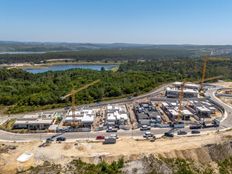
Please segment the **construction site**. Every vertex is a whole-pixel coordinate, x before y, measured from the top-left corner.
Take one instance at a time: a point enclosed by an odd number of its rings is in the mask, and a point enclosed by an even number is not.
[[[209,143],[216,143],[227,138],[227,136],[231,136],[231,132],[217,133],[230,128],[231,122],[230,108],[228,108],[220,101],[221,97],[227,97],[232,94],[230,89],[221,89],[215,84],[206,84],[205,82],[212,80],[220,79],[221,76],[206,78],[205,77],[207,59],[205,59],[202,74],[202,80],[191,82],[186,81],[169,83],[147,94],[114,101],[77,106],[75,97],[77,93],[97,84],[99,80],[94,81],[78,89],[73,88],[68,94],[62,97],[62,100],[68,100],[72,105],[59,111],[50,111],[27,114],[12,119],[8,118],[1,124],[2,128],[0,136],[5,139],[10,139],[11,142],[3,145],[6,152],[0,159],[0,165],[4,166],[9,155],[13,156],[6,167],[2,167],[2,171],[9,171],[25,169],[32,165],[38,165],[47,160],[54,162],[58,160],[60,165],[65,165],[73,159],[77,157],[86,162],[97,163],[101,160],[111,161],[118,160],[122,155],[126,160],[135,159],[140,159],[142,153],[149,154],[154,153],[166,156],[170,153],[170,156],[181,157],[173,152],[177,150],[183,151],[192,148],[200,148]],[[194,159],[194,155],[189,158]]]
[[[157,97],[145,97],[138,99],[130,99],[124,102],[120,102],[115,104],[105,104],[93,106],[83,106],[77,107],[75,95],[79,92],[88,88],[100,82],[100,80],[94,81],[78,89],[74,89],[68,94],[61,98],[65,100],[70,98],[72,106],[62,112],[48,113],[40,113],[32,115],[26,115],[21,118],[16,119],[12,129],[44,130],[51,132],[97,132],[102,131],[115,132],[119,130],[133,130],[138,129],[144,126],[163,128],[184,128],[184,126],[213,124],[218,127],[218,125],[223,113],[223,108],[214,102],[209,98],[205,97],[205,92],[210,86],[203,85],[205,82],[211,80],[219,79],[221,76],[205,78],[206,66],[208,59],[207,56],[204,60],[202,71],[202,79],[195,82],[175,82],[168,85],[155,96]],[[218,91],[217,95],[223,96],[230,95],[231,90]]]

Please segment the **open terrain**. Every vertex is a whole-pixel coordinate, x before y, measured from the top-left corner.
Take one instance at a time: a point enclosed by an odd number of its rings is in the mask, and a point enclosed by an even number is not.
[[[148,156],[151,154],[157,156],[161,156],[165,158],[179,158],[196,161],[200,163],[213,163],[213,159],[211,157],[209,152],[205,146],[215,144],[221,144],[232,140],[232,131],[228,131],[221,133],[213,134],[211,133],[206,135],[189,137],[177,137],[172,139],[168,138],[163,138],[159,139],[154,142],[150,142],[146,140],[138,140],[131,138],[120,138],[116,144],[112,145],[104,145],[100,142],[88,142],[84,141],[59,143],[53,142],[48,146],[39,148],[38,146],[42,143],[39,141],[24,143],[0,143],[6,146],[16,146],[16,148],[5,152],[1,150],[0,165],[0,173],[14,173],[18,170],[26,169],[31,165],[35,166],[43,164],[44,161],[47,161],[64,166],[74,159],[80,159],[83,161],[90,163],[97,163],[103,160],[110,162],[117,160],[123,157],[125,161],[138,160],[142,159],[144,156]],[[34,155],[32,159],[25,163],[20,163],[16,161],[17,157],[27,151],[31,151]]]

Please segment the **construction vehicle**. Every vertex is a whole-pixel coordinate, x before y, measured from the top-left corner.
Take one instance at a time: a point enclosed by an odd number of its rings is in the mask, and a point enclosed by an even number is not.
[[[73,88],[70,93],[60,98],[63,100],[69,97],[71,97],[72,104],[71,108],[72,114],[73,119],[72,117],[72,124],[71,122],[72,127],[76,127],[80,125],[80,122],[75,122],[75,105],[76,107],[75,100],[75,95],[79,92],[90,87],[91,86],[95,85],[95,84],[100,82],[99,78],[98,80],[96,80],[88,84],[83,86],[78,89],[75,89]]]

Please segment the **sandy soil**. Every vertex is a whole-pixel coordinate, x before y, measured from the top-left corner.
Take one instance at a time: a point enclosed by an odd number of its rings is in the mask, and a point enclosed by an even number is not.
[[[18,169],[23,169],[27,168],[32,165],[37,165],[42,163],[47,160],[48,161],[64,165],[73,159],[79,158],[83,160],[83,161],[96,163],[99,162],[99,156],[109,161],[116,160],[122,156],[126,159],[138,159],[141,155],[152,154],[160,154],[162,155],[171,154],[174,158],[177,150],[183,150],[199,148],[207,144],[210,144],[222,142],[224,140],[232,137],[232,131],[222,133],[203,135],[204,136],[184,137],[177,137],[172,139],[166,138],[159,139],[154,142],[150,142],[146,140],[137,140],[130,138],[119,139],[116,144],[110,145],[104,145],[100,142],[81,142],[75,143],[73,142],[53,143],[49,146],[40,148],[38,146],[42,143],[37,141],[28,143],[14,143],[17,145],[17,149],[11,151],[6,154],[1,154],[0,161],[0,173],[14,173]],[[20,163],[16,161],[17,157],[27,151],[31,151],[34,155],[32,159],[25,163]]]
[[[232,82],[222,82],[224,81],[220,82],[213,83],[211,84],[222,86],[226,88],[228,88],[232,87]]]
[[[232,106],[232,98],[222,97],[223,96],[219,97],[220,99],[221,100],[225,103],[230,104],[228,105]]]

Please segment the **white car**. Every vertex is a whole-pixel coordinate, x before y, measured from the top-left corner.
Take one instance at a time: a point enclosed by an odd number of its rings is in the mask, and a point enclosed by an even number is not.
[[[111,134],[110,137],[112,137],[116,139],[118,139],[118,135],[116,134]]]
[[[150,131],[146,131],[143,135],[144,138],[153,137],[154,136]]]

